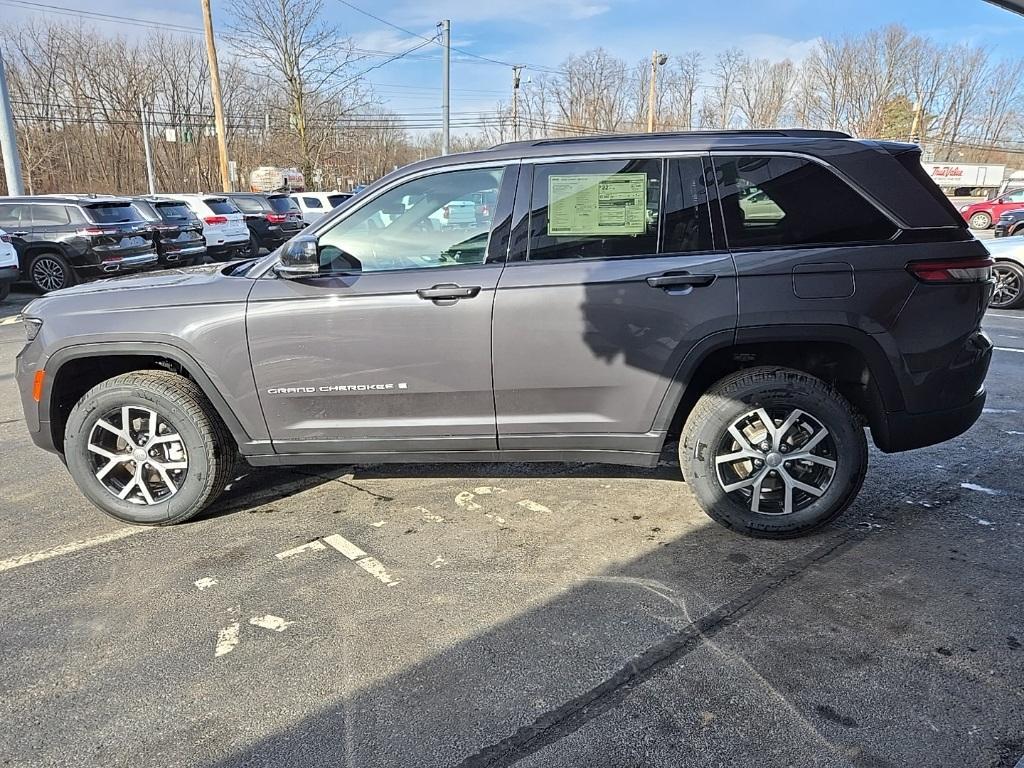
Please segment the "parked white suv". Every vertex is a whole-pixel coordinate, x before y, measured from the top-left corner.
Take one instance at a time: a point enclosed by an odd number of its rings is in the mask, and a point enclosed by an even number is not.
[[[290,195],[298,204],[304,221],[307,225],[315,222],[323,216],[352,197],[354,193],[334,192],[297,192]]]
[[[215,261],[224,261],[245,256],[249,247],[250,234],[243,215],[234,203],[227,197],[215,194],[162,194],[161,197],[178,200],[185,203],[203,224],[203,232],[206,242],[206,256]]]
[[[4,230],[0,229],[0,301],[6,299],[9,294],[11,284],[19,279],[20,272],[18,255],[10,236]]]

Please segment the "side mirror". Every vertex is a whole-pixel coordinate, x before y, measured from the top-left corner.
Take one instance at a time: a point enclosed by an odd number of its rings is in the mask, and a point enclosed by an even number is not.
[[[318,274],[320,269],[317,241],[315,237],[307,236],[298,236],[289,241],[283,248],[278,265],[275,268],[275,272],[281,277],[287,279],[299,279]]]

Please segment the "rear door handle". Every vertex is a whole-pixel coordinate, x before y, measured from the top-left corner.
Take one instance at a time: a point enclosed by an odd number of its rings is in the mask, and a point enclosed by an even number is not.
[[[459,286],[455,284],[441,284],[428,288],[423,288],[416,291],[420,298],[435,301],[455,300],[474,297],[481,291],[481,286]]]
[[[648,277],[646,281],[650,287],[659,288],[696,287],[706,287],[711,285],[716,279],[717,275],[679,273],[667,273],[659,276]]]

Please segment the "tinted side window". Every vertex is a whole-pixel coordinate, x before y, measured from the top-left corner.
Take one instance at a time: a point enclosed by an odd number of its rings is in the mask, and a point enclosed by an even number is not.
[[[32,217],[33,226],[56,226],[69,224],[70,220],[67,212],[64,206],[58,205],[31,205]]]
[[[662,190],[662,161],[658,159],[627,159],[543,164],[535,165],[529,227],[528,261],[575,258],[607,258],[657,253]]]
[[[1004,199],[1008,202],[1024,202],[1024,190],[1016,190],[1006,195]]]
[[[312,197],[303,197],[302,200],[305,207],[309,209],[319,209],[323,207],[319,199]]]
[[[340,205],[351,197],[351,195],[343,194],[339,195],[331,195],[327,198],[332,207],[336,207]]]
[[[864,198],[829,170],[810,160],[787,157],[746,156],[742,157],[717,157],[713,160],[728,244],[734,249],[880,241],[889,239],[896,231],[895,225]]]
[[[93,222],[104,224],[123,223],[141,220],[141,218],[136,209],[129,204],[123,203],[114,203],[110,204],[98,204],[87,206],[85,209]]]
[[[668,167],[662,253],[679,253],[711,251],[714,247],[710,214],[709,199],[715,196],[708,191],[714,192],[714,179],[702,158],[682,158],[670,160]]]
[[[298,204],[292,198],[285,196],[275,196],[267,198],[271,206],[277,213],[285,213],[299,210]]]

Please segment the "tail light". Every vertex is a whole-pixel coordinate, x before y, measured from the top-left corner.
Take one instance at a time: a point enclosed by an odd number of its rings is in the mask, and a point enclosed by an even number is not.
[[[4,234],[0,234],[0,242],[4,242],[9,243],[11,242],[11,236],[5,233]]]
[[[450,218],[450,207],[447,205],[445,205],[442,210],[442,217],[446,219]]]
[[[484,217],[488,217],[490,214],[490,210],[488,204],[481,204],[481,215]]]
[[[208,216],[203,219],[204,222],[209,225],[216,225],[225,224],[229,221],[226,216]]]
[[[990,256],[957,259],[918,261],[909,262],[906,269],[916,278],[922,282],[932,284],[954,284],[983,282],[991,279],[994,262]]]
[[[100,236],[112,233],[108,230],[97,227],[87,227],[77,231],[76,235],[83,236]]]
[[[289,217],[285,214],[269,213],[264,215],[268,223],[276,224],[280,224],[286,222]]]

